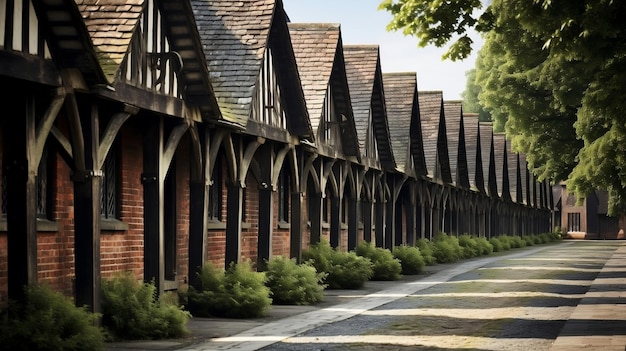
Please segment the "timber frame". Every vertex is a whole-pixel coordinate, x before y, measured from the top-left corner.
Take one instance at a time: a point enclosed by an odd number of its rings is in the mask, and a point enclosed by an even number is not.
[[[0,38],[0,83],[11,88],[0,97],[4,112],[0,116],[0,127],[3,200],[0,221],[0,266],[0,304],[24,298],[23,286],[43,281],[99,313],[101,280],[129,270],[139,279],[155,284],[159,293],[199,284],[197,272],[208,262],[225,267],[249,258],[260,271],[271,257],[282,255],[300,260],[303,250],[324,239],[339,250],[352,250],[363,240],[388,249],[445,233],[453,235],[472,234],[488,238],[504,234],[524,235],[549,232],[557,221],[554,208],[563,209],[563,200],[555,199],[548,180],[539,181],[528,168],[525,156],[514,152],[509,141],[475,116],[463,112],[458,101],[444,101],[442,92],[418,92],[416,72],[382,73],[378,45],[344,45],[339,23],[290,23],[281,0],[245,1],[245,7],[225,1],[187,0],[130,0],[122,7],[106,0],[91,5],[70,1],[6,1],[2,3],[6,24]]]

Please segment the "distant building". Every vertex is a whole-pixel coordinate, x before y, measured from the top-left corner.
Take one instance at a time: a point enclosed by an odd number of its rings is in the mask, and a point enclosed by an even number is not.
[[[597,190],[587,196],[581,204],[577,204],[577,199],[574,193],[569,193],[564,183],[553,186],[553,195],[555,199],[555,226],[560,227],[567,238],[580,239],[624,239],[624,228],[626,224],[626,216],[608,216],[608,193],[603,190]]]

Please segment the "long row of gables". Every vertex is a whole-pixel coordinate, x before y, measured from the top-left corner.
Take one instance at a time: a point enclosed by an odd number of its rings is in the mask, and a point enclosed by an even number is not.
[[[120,271],[133,271],[139,279],[156,283],[159,293],[197,283],[197,272],[207,261],[222,265],[250,258],[260,270],[268,258],[278,255],[300,258],[302,250],[324,238],[341,250],[352,250],[362,239],[390,249],[444,232],[456,235],[466,233],[485,236],[547,232],[551,228],[553,201],[547,181],[538,181],[528,169],[524,155],[516,154],[502,134],[494,134],[491,125],[463,111],[459,101],[444,101],[442,91],[419,91],[416,72],[382,73],[378,45],[343,45],[339,23],[290,23],[280,0],[250,1],[164,0],[102,1],[60,0],[0,0],[0,83],[7,88],[1,95],[2,205],[0,223],[0,302],[23,298],[23,286],[42,280],[98,312],[101,279]]]

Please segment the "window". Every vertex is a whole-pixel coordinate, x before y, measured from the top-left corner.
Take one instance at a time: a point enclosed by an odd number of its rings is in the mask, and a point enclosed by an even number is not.
[[[212,180],[212,184],[209,189],[208,219],[211,221],[221,221],[222,201],[222,169],[220,159],[218,158],[215,164],[213,169],[211,178]]]
[[[581,228],[580,213],[568,213],[568,232],[577,232],[581,231]]]
[[[49,166],[48,155],[48,149],[46,145],[43,151],[40,163],[38,167],[37,176],[37,206],[36,215],[38,219],[49,219],[50,210],[49,209],[50,205],[49,200],[51,198],[49,195],[49,174],[48,170]],[[7,181],[6,174],[2,173],[2,200],[1,209],[3,218],[6,219],[7,209]]]
[[[107,156],[103,165],[103,178],[101,184],[101,217],[108,219],[116,219],[118,216],[117,206],[118,188],[117,184],[118,182],[118,149],[115,144]]]
[[[277,188],[278,196],[278,222],[289,222],[289,200],[290,196],[289,187],[289,181],[290,179],[288,173],[282,171],[278,179],[278,190]]]

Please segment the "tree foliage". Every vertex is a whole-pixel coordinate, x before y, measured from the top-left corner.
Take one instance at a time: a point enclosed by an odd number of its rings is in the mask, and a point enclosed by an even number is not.
[[[479,95],[482,91],[482,87],[477,84],[476,77],[476,69],[472,69],[466,72],[466,88],[464,92],[462,92],[463,105],[463,109],[464,113],[474,113],[478,114],[479,121],[488,122],[492,121],[492,118],[490,112],[486,110],[480,102],[478,98]],[[499,132],[504,131],[502,130],[498,130]]]
[[[442,0],[385,0],[379,5],[379,9],[388,11],[393,15],[393,19],[387,26],[387,30],[402,30],[405,35],[416,36],[419,40],[418,44],[422,47],[432,44],[441,47],[454,39],[454,41],[443,55],[443,59],[460,60],[467,58],[471,52],[473,41],[468,34],[468,29],[474,27],[484,29],[490,21],[490,13],[487,11],[480,16],[475,13],[482,8],[481,0],[446,1]]]
[[[485,34],[485,44],[478,54],[474,84],[480,87],[478,102],[490,112],[497,126],[503,127],[515,150],[526,154],[532,170],[540,179],[567,180],[568,188],[582,198],[596,188],[606,189],[609,193],[609,213],[626,212],[626,125],[623,115],[626,110],[626,103],[622,97],[626,84],[626,26],[622,25],[626,14],[626,2],[611,0],[495,0],[478,16],[482,4],[476,0],[461,0],[445,2],[440,0],[386,0],[381,3],[380,8],[391,12],[394,17],[388,28],[392,30],[403,29],[405,34],[418,36],[420,45],[433,44],[440,47],[465,34],[470,27]],[[466,57],[471,47],[457,41],[452,44],[448,57],[454,59]]]

